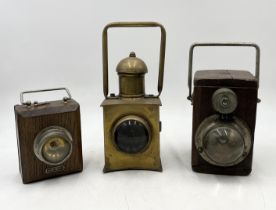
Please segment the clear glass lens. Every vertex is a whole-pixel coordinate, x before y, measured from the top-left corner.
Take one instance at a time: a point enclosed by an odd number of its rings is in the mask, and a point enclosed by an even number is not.
[[[217,127],[209,131],[204,139],[204,149],[209,158],[218,163],[227,164],[234,162],[242,156],[244,149],[244,143],[243,138],[238,131],[230,127]]]
[[[36,137],[34,141],[34,152],[37,158],[43,162],[49,165],[57,165],[61,164],[69,158],[72,152],[72,142],[73,140],[71,135],[68,130],[62,127],[56,126],[49,126],[51,127],[47,127],[39,132]]]
[[[52,163],[57,163],[61,162],[70,154],[71,146],[65,139],[59,136],[54,136],[48,138],[42,148],[42,154],[45,160]]]

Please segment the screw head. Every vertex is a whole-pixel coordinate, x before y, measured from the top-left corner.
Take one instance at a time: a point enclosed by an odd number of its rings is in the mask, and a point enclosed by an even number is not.
[[[203,152],[203,148],[202,147],[198,147],[198,152],[201,153]]]
[[[31,104],[31,101],[26,101],[25,104],[27,106],[31,106],[32,102]]]
[[[69,99],[68,97],[63,97],[63,101],[66,103]]]

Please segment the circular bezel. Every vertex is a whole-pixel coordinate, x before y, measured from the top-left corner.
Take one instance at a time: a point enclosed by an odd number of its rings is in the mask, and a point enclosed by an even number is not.
[[[149,147],[151,140],[151,130],[149,125],[147,121],[140,117],[136,115],[130,115],[123,117],[118,120],[113,128],[112,133],[112,142],[116,149],[121,152],[127,154],[133,155],[143,153]],[[127,121],[128,120],[134,120],[140,122],[146,129],[148,133],[148,141],[144,148],[137,152],[133,153],[129,153],[120,149],[115,140],[115,133],[118,127],[125,121]]]
[[[229,114],[233,112],[234,112],[237,107],[238,103],[237,94],[236,96],[235,92],[228,88],[220,88],[215,91],[212,96],[212,102],[214,110],[222,114]]]
[[[71,156],[73,147],[73,143],[72,145],[73,140],[71,135],[69,131],[66,129],[62,127],[58,126],[49,126],[51,127],[47,127],[39,132],[35,138],[34,143],[34,147],[33,145],[34,152],[37,158],[43,162],[49,165],[53,165],[53,166],[62,164],[63,163]],[[54,163],[49,161],[44,158],[43,151],[43,147],[48,141],[50,137],[55,137],[55,136],[60,138],[67,142],[69,144],[70,148],[69,152],[65,157],[64,159],[58,162]]]
[[[197,150],[203,159],[209,163],[213,165],[225,167],[236,165],[245,159],[249,153],[252,145],[251,138],[250,130],[246,124],[246,123],[236,117],[233,117],[233,120],[229,121],[221,121],[219,115],[212,115],[204,120],[200,125],[197,130],[195,136],[195,145]],[[220,162],[216,161],[209,156],[205,149],[204,141],[205,137],[209,134],[209,132],[215,129],[221,127],[226,127],[236,130],[243,139],[243,151],[241,155],[231,162],[225,163]]]

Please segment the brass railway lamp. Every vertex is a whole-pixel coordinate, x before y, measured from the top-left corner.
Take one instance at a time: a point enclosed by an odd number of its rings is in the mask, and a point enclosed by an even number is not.
[[[189,93],[188,99],[192,101],[193,109],[192,155],[192,167],[194,171],[204,173],[236,175],[248,175],[252,169],[252,162],[254,134],[256,119],[256,112],[258,97],[260,48],[255,44],[249,43],[198,43],[191,46],[190,50],[189,65],[189,75],[188,79]],[[249,71],[217,70],[204,70],[196,72],[194,78],[194,90],[193,94],[191,93],[192,83],[192,75],[193,51],[195,47],[203,47],[206,46],[229,46],[252,47],[256,49],[256,72],[254,77]]]
[[[163,78],[165,55],[166,32],[164,28],[161,24],[153,22],[121,22],[108,24],[103,31],[103,86],[105,99],[102,104],[104,117],[104,139],[105,161],[104,172],[131,169],[140,169],[162,171],[162,167],[160,157],[160,139],[161,123],[159,119],[159,107],[161,104],[159,97],[161,93],[163,85]],[[133,51],[127,58],[120,61],[116,68],[119,78],[119,95],[112,94],[108,95],[108,52],[107,33],[108,29],[115,27],[159,27],[161,31],[161,38],[158,85],[158,96],[145,94],[144,75],[148,72],[147,67],[143,60],[139,59]]]

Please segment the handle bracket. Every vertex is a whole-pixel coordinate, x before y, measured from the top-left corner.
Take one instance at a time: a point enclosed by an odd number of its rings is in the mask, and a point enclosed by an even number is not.
[[[69,97],[65,97],[62,99],[66,101],[71,99],[72,98],[69,89],[68,89],[64,87],[61,88],[57,88],[47,89],[36,90],[26,91],[20,93],[20,101],[22,105],[30,105],[31,103],[30,101],[26,101],[25,103],[24,98],[24,94],[36,93],[41,92],[56,91],[61,90],[65,90],[68,96]]]
[[[255,71],[255,76],[257,80],[257,84],[259,87],[260,68],[260,49],[258,45],[254,43],[195,43],[190,47],[189,54],[189,65],[188,69],[189,73],[188,74],[188,80],[189,94],[187,98],[188,100],[192,101],[192,81],[193,63],[193,56],[194,48],[197,47],[210,47],[214,46],[217,47],[224,46],[237,47],[235,46],[244,47],[251,47],[255,48],[256,52]]]
[[[105,98],[108,98],[109,89],[108,80],[108,33],[107,33],[109,28],[126,27],[159,27],[161,31],[160,56],[159,61],[159,63],[158,88],[157,86],[158,93],[157,97],[159,97],[162,91],[163,87],[164,68],[165,58],[166,37],[166,32],[164,27],[160,24],[156,22],[114,22],[109,24],[104,27],[102,35],[103,61],[103,90]]]

